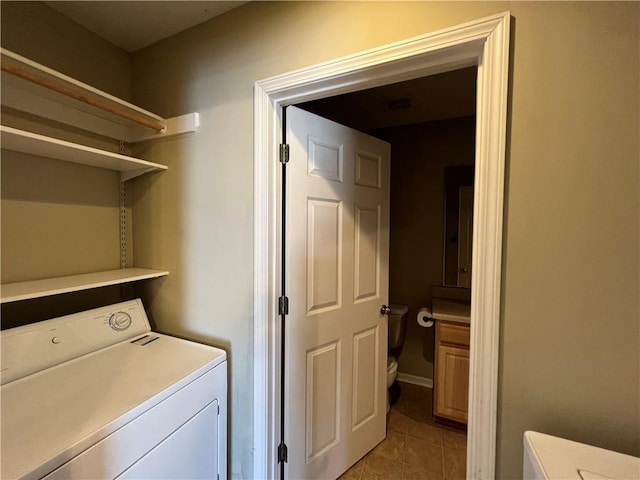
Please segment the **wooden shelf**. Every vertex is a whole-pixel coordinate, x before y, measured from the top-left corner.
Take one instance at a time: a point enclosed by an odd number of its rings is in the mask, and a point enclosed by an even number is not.
[[[0,126],[0,145],[2,149],[20,152],[60,160],[113,170],[121,172],[122,181],[127,180],[151,171],[166,170],[167,166],[90,147],[5,126]]]
[[[163,137],[196,131],[199,125],[199,116],[197,112],[169,119],[165,119],[155,114],[40,64],[5,49],[0,48],[2,76],[2,104],[15,109],[130,143],[151,138]]]
[[[169,272],[165,271],[137,268],[128,268],[77,275],[52,278],[32,281],[3,284],[1,288],[1,303],[6,303],[43,297],[101,287],[120,284],[166,276]]]
[[[1,90],[1,102],[3,107],[26,113],[89,132],[130,143],[198,131],[199,123],[199,113],[191,113],[177,117],[166,119],[63,74],[0,47]],[[6,126],[0,126],[0,147],[5,151],[13,151],[116,171],[120,172],[123,181],[151,171],[166,170],[167,166]],[[9,283],[1,286],[0,302],[5,303],[31,299],[155,278],[168,275],[167,271],[134,268],[130,268],[23,282]],[[120,208],[124,209],[122,194]],[[121,230],[121,238],[127,238]],[[121,249],[125,247],[121,239]]]

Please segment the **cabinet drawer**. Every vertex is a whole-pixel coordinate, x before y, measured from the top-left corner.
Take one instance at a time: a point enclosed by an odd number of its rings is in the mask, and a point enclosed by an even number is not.
[[[466,346],[468,347],[470,343],[470,326],[441,322],[438,322],[438,342]]]

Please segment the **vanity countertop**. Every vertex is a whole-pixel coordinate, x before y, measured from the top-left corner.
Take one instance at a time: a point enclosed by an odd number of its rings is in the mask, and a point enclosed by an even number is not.
[[[470,303],[463,301],[438,298],[432,298],[432,316],[437,320],[449,321],[469,325],[470,323]]]

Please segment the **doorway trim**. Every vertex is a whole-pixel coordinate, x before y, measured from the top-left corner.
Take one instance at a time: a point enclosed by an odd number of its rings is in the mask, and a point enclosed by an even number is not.
[[[254,416],[254,478],[277,478],[278,411],[279,371],[277,362],[280,343],[277,307],[279,292],[279,174],[278,147],[281,136],[281,107],[472,66],[478,66],[477,87],[475,181],[472,290],[467,459],[467,479],[491,479],[495,477],[499,334],[501,287],[503,207],[509,53],[510,12],[499,14],[256,82],[254,89]]]

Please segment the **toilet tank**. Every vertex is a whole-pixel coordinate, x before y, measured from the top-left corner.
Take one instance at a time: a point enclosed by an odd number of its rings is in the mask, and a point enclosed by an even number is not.
[[[390,304],[389,306],[391,310],[388,322],[388,350],[396,357],[399,355],[403,345],[407,326],[407,321],[408,305]]]

